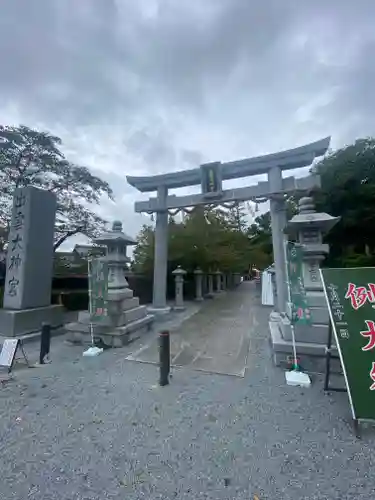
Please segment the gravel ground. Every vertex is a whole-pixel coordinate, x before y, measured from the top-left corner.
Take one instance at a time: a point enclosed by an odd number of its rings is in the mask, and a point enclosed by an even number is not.
[[[97,358],[81,358],[82,348],[72,348],[71,360],[64,355],[48,366],[19,372],[14,380],[0,388],[0,500],[50,500],[159,499],[253,499],[256,494],[260,500],[347,500],[370,500],[375,497],[375,481],[372,474],[375,463],[375,430],[366,429],[360,442],[354,438],[350,424],[350,413],[346,394],[323,395],[321,378],[315,378],[310,389],[291,388],[285,385],[283,371],[271,365],[266,325],[259,323],[253,334],[246,378],[204,374],[188,369],[175,369],[170,386],[163,388],[157,387],[157,366],[125,361],[126,349],[107,351]],[[260,310],[259,317],[265,318],[264,310]]]

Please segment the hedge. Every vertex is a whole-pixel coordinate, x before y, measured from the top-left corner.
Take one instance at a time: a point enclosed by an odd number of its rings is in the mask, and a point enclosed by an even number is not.
[[[68,310],[75,311],[88,309],[88,281],[86,276],[77,276],[73,277],[54,277],[51,300],[52,305],[61,303]],[[129,273],[127,279],[129,286],[133,291],[135,296],[139,298],[141,304],[150,304],[152,300],[153,275],[144,275]],[[189,273],[185,275],[184,284],[184,297],[188,300],[195,298],[195,277],[193,273]],[[167,280],[167,298],[172,301],[175,293],[175,285],[174,278],[171,274]],[[207,278],[203,275],[202,285],[204,294],[207,290]],[[0,303],[2,308],[4,287],[0,285]]]

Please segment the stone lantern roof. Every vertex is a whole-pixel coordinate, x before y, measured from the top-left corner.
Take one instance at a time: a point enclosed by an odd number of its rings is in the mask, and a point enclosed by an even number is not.
[[[172,273],[172,275],[173,275],[177,277],[178,276],[182,276],[186,274],[187,274],[185,270],[183,269],[182,268],[180,264]]]
[[[299,213],[293,217],[288,223],[285,232],[289,235],[297,235],[300,230],[307,229],[312,229],[321,231],[324,234],[330,231],[339,221],[341,217],[335,217],[323,212],[316,212],[314,202],[311,197],[302,197],[298,203]]]
[[[95,243],[103,245],[107,245],[113,243],[120,243],[125,246],[133,246],[138,243],[131,237],[125,234],[122,230],[122,222],[115,220],[112,225],[112,230],[106,231],[101,234],[101,235],[94,239]]]

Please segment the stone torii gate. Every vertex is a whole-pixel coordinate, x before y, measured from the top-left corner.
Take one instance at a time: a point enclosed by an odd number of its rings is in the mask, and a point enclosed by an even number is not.
[[[168,212],[201,205],[217,206],[246,201],[261,203],[270,200],[272,235],[276,276],[277,298],[277,310],[283,313],[286,309],[287,297],[286,276],[283,232],[286,225],[286,197],[296,193],[302,194],[320,186],[320,177],[313,173],[299,179],[292,176],[283,178],[282,174],[283,170],[293,170],[311,165],[314,159],[325,154],[330,144],[330,136],[318,141],[296,148],[268,155],[224,163],[215,162],[202,165],[198,168],[159,175],[141,177],[127,176],[127,182],[141,192],[157,192],[157,197],[135,203],[135,212],[140,213],[156,214],[153,295],[153,303],[152,310],[156,313],[169,312],[166,300],[168,233]],[[268,180],[251,186],[225,190],[222,189],[222,181],[257,175],[267,174]],[[168,190],[201,184],[202,193],[182,196],[169,195]]]

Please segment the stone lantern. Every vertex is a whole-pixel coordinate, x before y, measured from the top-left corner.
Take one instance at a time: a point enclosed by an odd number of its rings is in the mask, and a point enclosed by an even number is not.
[[[222,273],[221,286],[221,288],[224,292],[228,287],[228,275],[224,273]]]
[[[113,221],[112,230],[105,232],[93,240],[97,244],[106,247],[106,251],[105,256],[100,259],[108,263],[108,313],[116,323],[116,317],[122,314],[122,301],[133,296],[133,292],[129,288],[125,275],[126,265],[130,260],[126,254],[128,246],[137,244],[134,239],[122,232],[122,223],[119,221]]]
[[[184,276],[186,275],[186,271],[181,268],[181,266],[178,266],[172,273],[172,274],[175,278],[175,304],[174,309],[177,310],[183,310],[185,309],[184,302],[183,285],[184,281]]]
[[[222,274],[220,270],[218,270],[215,272],[216,280],[216,293],[220,293],[222,290]]]
[[[125,277],[126,265],[129,260],[126,254],[127,246],[136,244],[134,239],[122,232],[122,225],[121,221],[114,221],[111,231],[106,231],[93,241],[106,248],[105,256],[99,258],[108,265],[108,281],[107,314],[95,322],[91,321],[89,312],[80,312],[78,322],[66,325],[66,329],[71,333],[71,341],[85,341],[85,335],[90,335],[90,325],[91,323],[96,338],[101,339],[104,344],[115,347],[119,347],[128,343],[132,335],[138,334],[149,328],[154,318],[151,314],[147,314],[146,306],[140,306],[138,298],[133,296],[133,292],[130,288]]]
[[[207,279],[208,291],[206,295],[207,298],[213,298],[214,296],[214,278],[212,270],[209,270],[207,275]]]
[[[202,286],[203,275],[203,271],[199,268],[198,268],[194,270],[196,289],[196,293],[195,300],[198,301],[203,301]]]
[[[329,316],[319,271],[320,264],[329,252],[329,246],[323,243],[323,236],[331,230],[340,219],[325,213],[316,213],[314,202],[311,197],[302,197],[299,202],[299,213],[290,220],[285,231],[290,237],[297,238],[302,247],[303,255],[303,276],[307,302],[311,311],[312,325],[297,323],[294,328],[298,354],[324,355],[328,336]],[[289,352],[292,342],[292,336],[291,325],[287,315],[280,315],[276,321],[279,326],[279,332],[270,321],[271,333],[274,351]],[[288,303],[287,310],[290,307]]]

